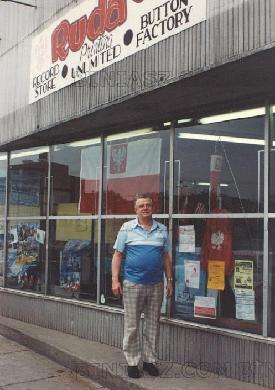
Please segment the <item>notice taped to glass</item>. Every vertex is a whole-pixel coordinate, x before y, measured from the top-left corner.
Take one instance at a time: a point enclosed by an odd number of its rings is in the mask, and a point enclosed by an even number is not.
[[[85,78],[125,58],[149,47],[159,42],[206,20],[206,0],[99,0],[86,0],[72,8],[60,18],[33,38],[31,56],[29,103],[32,103],[48,95]]]
[[[253,261],[245,260],[236,260],[235,263],[234,284],[234,289],[246,289],[253,290]]]
[[[215,319],[216,317],[216,298],[212,297],[205,297],[197,296],[195,297],[194,308],[194,317],[205,318],[211,318]]]
[[[223,291],[225,287],[225,262],[223,261],[213,260],[209,260],[208,263],[208,275],[207,288],[210,289],[214,289]]]

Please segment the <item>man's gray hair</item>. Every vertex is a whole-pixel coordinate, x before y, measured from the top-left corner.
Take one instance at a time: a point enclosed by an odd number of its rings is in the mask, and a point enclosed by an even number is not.
[[[142,193],[137,193],[135,197],[134,204],[135,207],[136,205],[136,201],[139,199],[145,199],[143,198],[150,199],[153,203],[152,195],[150,193],[146,192]]]

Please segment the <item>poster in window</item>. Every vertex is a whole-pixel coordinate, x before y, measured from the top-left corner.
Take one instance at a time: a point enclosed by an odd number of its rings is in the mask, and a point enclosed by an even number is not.
[[[200,264],[199,260],[200,256],[199,253],[181,253],[177,252],[176,256],[174,272],[175,280],[175,310],[177,315],[184,318],[194,318],[194,301],[196,295],[204,296],[206,288],[206,273],[200,269]],[[196,276],[190,283],[190,279],[188,275],[188,271],[192,272],[192,264],[196,269]],[[189,283],[185,283],[188,278]]]
[[[225,287],[225,261],[209,260],[208,265],[208,277],[207,288],[210,289],[214,289],[218,290],[223,291]]]
[[[195,297],[194,310],[194,315],[195,317],[204,318],[211,318],[215,319],[216,317],[216,298],[212,297],[205,297],[197,296]]]
[[[236,291],[235,289],[236,307],[236,318],[238,319],[251,321],[255,321],[255,293],[253,290],[245,289],[237,289]]]
[[[194,225],[187,225],[183,226],[179,226],[179,252],[191,252],[191,253],[195,252],[195,234]]]
[[[234,284],[234,289],[246,289],[253,290],[253,261],[243,260],[236,260],[235,263]]]

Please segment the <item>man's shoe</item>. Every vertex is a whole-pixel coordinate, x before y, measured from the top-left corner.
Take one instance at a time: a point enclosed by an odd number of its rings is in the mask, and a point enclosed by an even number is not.
[[[128,366],[127,369],[128,376],[132,378],[139,378],[140,376],[140,372],[138,368],[138,366]]]
[[[154,376],[159,376],[159,371],[158,369],[153,363],[143,362],[143,370],[147,372],[149,375]]]

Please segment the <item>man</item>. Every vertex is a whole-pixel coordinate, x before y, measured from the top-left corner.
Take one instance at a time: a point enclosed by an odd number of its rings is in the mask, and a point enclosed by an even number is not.
[[[136,197],[135,205],[136,219],[123,224],[119,232],[114,246],[115,250],[112,261],[112,291],[115,296],[123,295],[124,309],[125,311],[123,349],[128,365],[128,376],[134,378],[140,378],[140,372],[138,366],[139,362],[143,357],[143,370],[154,376],[159,376],[159,371],[155,364],[157,355],[160,310],[163,298],[163,272],[165,271],[167,282],[166,292],[168,297],[172,296],[173,289],[172,268],[169,253],[169,247],[167,229],[164,225],[152,219],[152,199],[146,194],[141,194]],[[139,329],[140,317],[142,312],[144,313],[143,348],[141,348],[139,337]],[[122,256],[124,255],[124,273],[123,290],[119,280]]]

